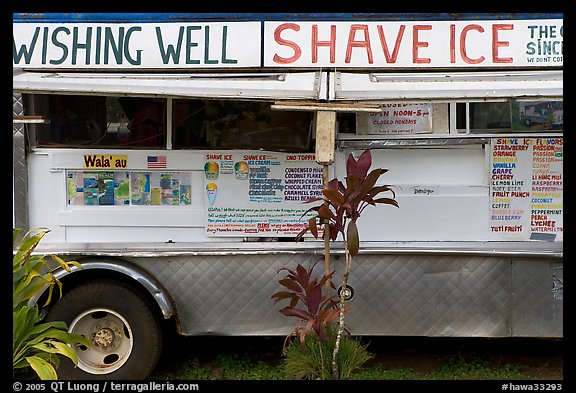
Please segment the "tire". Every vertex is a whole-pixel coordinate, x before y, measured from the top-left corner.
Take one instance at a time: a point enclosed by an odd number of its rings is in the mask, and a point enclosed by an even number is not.
[[[121,282],[110,280],[99,280],[77,286],[66,293],[52,306],[47,315],[47,321],[62,321],[66,323],[70,332],[82,335],[91,340],[91,347],[75,347],[78,358],[78,368],[67,358],[61,358],[57,373],[59,379],[74,379],[95,380],[99,379],[136,380],[146,379],[153,371],[160,357],[162,349],[162,330],[160,324],[148,302],[136,290]]]

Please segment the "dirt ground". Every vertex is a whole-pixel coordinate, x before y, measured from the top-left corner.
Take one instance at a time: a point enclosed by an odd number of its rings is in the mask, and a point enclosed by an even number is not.
[[[446,362],[449,357],[467,362],[480,359],[493,367],[509,365],[519,365],[521,373],[531,380],[552,380],[556,381],[564,379],[564,344],[562,339],[517,338],[462,338],[440,337],[436,338],[418,337],[388,337],[362,337],[362,341],[375,356],[369,363],[378,363],[388,369],[409,368],[422,375],[426,375]],[[177,367],[178,363],[194,357],[207,364],[213,362],[218,354],[250,354],[251,357],[273,365],[281,361],[283,337],[220,337],[207,336],[203,337],[175,337],[167,343],[168,349],[157,367],[159,373]]]

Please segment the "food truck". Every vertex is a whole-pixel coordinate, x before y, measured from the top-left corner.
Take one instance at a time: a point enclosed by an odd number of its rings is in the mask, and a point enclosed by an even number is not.
[[[95,14],[13,13],[13,227],[49,230],[36,252],[79,261],[83,268],[57,272],[64,294],[48,311],[47,319],[66,321],[70,331],[90,337],[92,346],[77,348],[79,367],[62,362],[58,373],[63,378],[141,379],[150,375],[160,356],[166,325],[181,335],[264,336],[287,335],[295,322],[281,314],[270,296],[279,289],[279,269],[328,259],[337,285],[344,270],[344,245],[339,237],[328,246],[311,235],[296,243],[295,238],[310,219],[308,199],[321,196],[327,179],[346,178],[346,159],[370,149],[373,168],[389,169],[379,181],[392,186],[400,208],[370,206],[358,222],[360,245],[345,292],[350,309],[345,322],[355,336],[502,337],[563,338],[563,14],[361,14],[252,14]]]

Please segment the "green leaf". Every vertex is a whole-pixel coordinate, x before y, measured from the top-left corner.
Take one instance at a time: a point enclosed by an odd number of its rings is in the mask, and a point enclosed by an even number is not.
[[[18,309],[13,311],[13,348],[16,353],[29,339],[31,337],[34,326],[40,319],[37,307],[30,307],[23,305]]]
[[[359,249],[359,237],[356,222],[355,220],[351,220],[348,225],[347,232],[347,246],[349,251],[352,256],[358,255]]]
[[[58,380],[57,376],[56,371],[52,365],[39,357],[35,356],[31,356],[26,358],[26,360],[41,380]]]
[[[40,241],[48,231],[44,231],[37,234],[27,238],[25,240],[19,247],[16,253],[13,258],[13,267],[20,264],[29,257],[29,256],[34,250]]]
[[[81,264],[75,261],[64,261],[63,259],[56,255],[50,255],[51,258],[55,261],[63,268],[68,272],[72,271],[71,270],[71,266],[75,266],[76,267],[81,268]]]
[[[19,284],[14,291],[13,296],[13,307],[15,307],[19,304],[30,299],[40,292],[48,285],[50,285],[50,281],[45,281],[44,277],[36,273],[32,273],[27,279]]]
[[[13,231],[13,245],[16,246],[16,242],[20,235],[22,231],[22,228],[14,228]]]
[[[78,362],[77,353],[68,345],[62,342],[54,340],[48,340],[50,341],[45,341],[38,344],[31,346],[37,349],[44,352],[62,355],[67,357],[74,362],[76,366]]]
[[[52,322],[47,322],[39,324],[36,325],[33,329],[31,333],[32,334],[37,335],[42,333],[49,329],[57,329],[66,332],[68,328],[66,323],[61,321],[54,321]]]
[[[62,291],[62,283],[52,274],[53,270],[49,259],[41,255],[32,255],[36,247],[48,230],[32,235],[30,231],[24,235],[21,243],[17,240],[22,230],[13,230],[13,242],[18,248],[13,257],[13,369],[31,367],[41,379],[57,379],[56,370],[59,364],[59,355],[67,357],[77,364],[78,359],[73,347],[78,344],[90,346],[90,341],[85,337],[67,332],[67,325],[60,321],[41,323],[42,317],[39,313],[38,305],[29,306],[28,301],[46,289],[49,290],[47,304],[50,300],[52,292],[55,285]],[[81,267],[80,263],[73,261],[67,262],[57,256],[52,255],[48,257],[57,264],[56,268],[60,268],[69,271],[74,267]]]

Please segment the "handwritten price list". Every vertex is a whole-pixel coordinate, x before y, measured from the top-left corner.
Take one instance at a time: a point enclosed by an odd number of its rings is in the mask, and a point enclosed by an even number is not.
[[[315,163],[315,158],[313,154],[251,153],[226,155],[224,163],[222,155],[212,154],[206,156],[206,185],[209,195],[206,219],[206,233],[210,236],[257,236],[262,237],[295,236],[302,230],[313,213],[305,213],[309,206],[302,203],[312,198],[322,196],[323,180],[323,169]]]
[[[541,240],[557,240],[562,237],[563,227],[563,138],[498,138],[492,146],[490,194],[491,198],[490,223],[490,231],[505,239],[524,240],[528,239]]]

